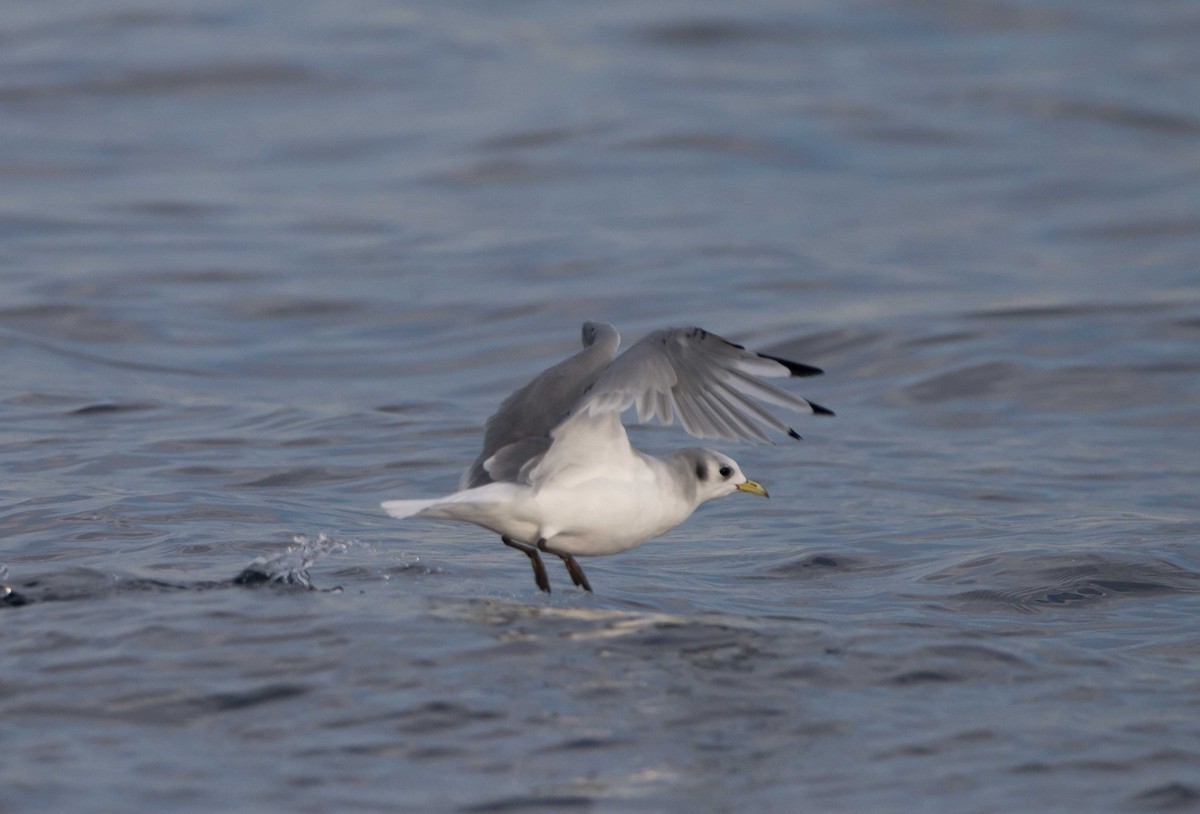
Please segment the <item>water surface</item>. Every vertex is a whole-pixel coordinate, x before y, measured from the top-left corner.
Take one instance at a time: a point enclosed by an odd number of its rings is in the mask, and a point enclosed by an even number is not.
[[[1191,2],[703,3],[510,4],[100,1],[84,4],[9,3],[0,14],[0,417],[0,580],[13,591],[0,611],[0,811],[1174,811],[1200,808],[1200,524],[1196,438],[1200,424],[1197,9]],[[742,495],[711,504],[659,542],[586,564],[596,595],[582,595],[553,567],[554,595],[537,593],[525,558],[478,529],[389,520],[378,501],[448,492],[477,452],[482,422],[512,387],[575,349],[583,319],[614,321],[630,341],[663,324],[698,324],[750,346],[826,368],[794,388],[839,414],[797,423],[803,444],[721,447],[772,491],[769,503]],[[653,452],[691,443],[678,429],[638,428],[634,442]],[[283,583],[235,584],[245,568]]]

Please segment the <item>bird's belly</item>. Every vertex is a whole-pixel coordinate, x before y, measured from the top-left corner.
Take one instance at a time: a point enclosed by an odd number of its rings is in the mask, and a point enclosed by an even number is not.
[[[543,491],[537,498],[544,523],[543,530],[554,534],[550,539],[554,547],[575,555],[590,556],[616,553],[636,546],[667,531],[682,522],[690,512],[683,502],[667,496],[646,484],[616,484],[600,481],[567,489]]]

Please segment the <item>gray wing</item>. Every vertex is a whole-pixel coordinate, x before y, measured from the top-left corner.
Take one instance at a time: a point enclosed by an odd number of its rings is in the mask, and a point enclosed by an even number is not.
[[[582,329],[583,350],[548,369],[509,396],[487,421],[482,452],[462,476],[460,485],[464,490],[494,482],[517,481],[524,465],[547,450],[551,442],[550,431],[564,419],[586,391],[612,362],[621,341],[615,327],[606,323],[586,322]]]
[[[773,443],[764,430],[772,428],[799,440],[797,432],[762,406],[761,402],[804,413],[833,415],[832,411],[772,385],[762,378],[820,375],[821,369],[750,351],[702,328],[669,328],[652,333],[636,343],[607,367],[574,407],[563,428],[574,418],[621,412],[636,404],[639,421],[646,422],[655,418],[668,425],[677,418],[687,432],[698,437]]]

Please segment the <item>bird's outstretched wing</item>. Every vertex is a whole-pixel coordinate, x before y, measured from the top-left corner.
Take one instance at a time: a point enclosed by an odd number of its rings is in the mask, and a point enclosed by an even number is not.
[[[831,411],[762,380],[769,377],[810,376],[822,373],[820,369],[752,351],[700,328],[672,328],[653,332],[626,350],[601,372],[560,423],[550,430],[551,443],[540,453],[525,459],[516,474],[517,481],[535,484],[567,470],[602,470],[606,465],[620,466],[623,459],[634,454],[619,415],[636,404],[639,421],[657,420],[669,425],[676,419],[693,436],[773,443],[766,430],[773,429],[799,440],[797,432],[763,406],[763,402],[803,413],[833,415]]]
[[[636,404],[639,421],[658,420],[668,425],[677,419],[688,433],[699,437],[774,443],[766,431],[771,428],[799,440],[797,432],[764,407],[764,403],[804,413],[833,415],[830,410],[769,384],[763,378],[815,376],[823,372],[817,368],[754,352],[700,328],[669,328],[648,334],[614,360],[620,334],[609,324],[588,322],[583,326],[584,349],[544,372],[508,397],[487,423],[483,452],[462,477],[462,489],[497,482],[530,483],[577,462],[591,467],[630,454],[628,439],[619,415]]]
[[[702,328],[668,328],[651,333],[625,351],[609,365],[573,407],[569,419],[582,414],[593,416],[613,412],[620,413],[636,404],[639,422],[657,419],[667,425],[677,419],[688,433],[698,437],[773,443],[765,430],[774,429],[798,439],[798,434],[759,402],[770,404],[798,412],[833,415],[830,410],[770,384],[762,378],[815,376],[824,372],[817,368],[750,351]]]
[[[487,421],[482,452],[462,476],[459,487],[467,489],[493,482],[516,481],[523,465],[545,451],[551,443],[550,431],[566,417],[585,391],[612,362],[620,343],[620,336],[614,327],[606,323],[586,322],[582,329],[583,350],[553,366],[510,395]]]

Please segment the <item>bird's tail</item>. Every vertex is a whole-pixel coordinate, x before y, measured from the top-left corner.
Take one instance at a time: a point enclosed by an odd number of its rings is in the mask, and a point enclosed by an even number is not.
[[[383,502],[381,506],[391,517],[404,518],[419,515],[427,518],[465,521],[487,526],[490,518],[504,516],[507,507],[527,494],[530,488],[509,483],[493,483],[433,499],[417,500],[395,500]]]
[[[432,500],[394,500],[383,502],[381,505],[387,514],[395,518],[405,518],[418,514],[423,510],[438,503],[440,499],[434,499]]]

